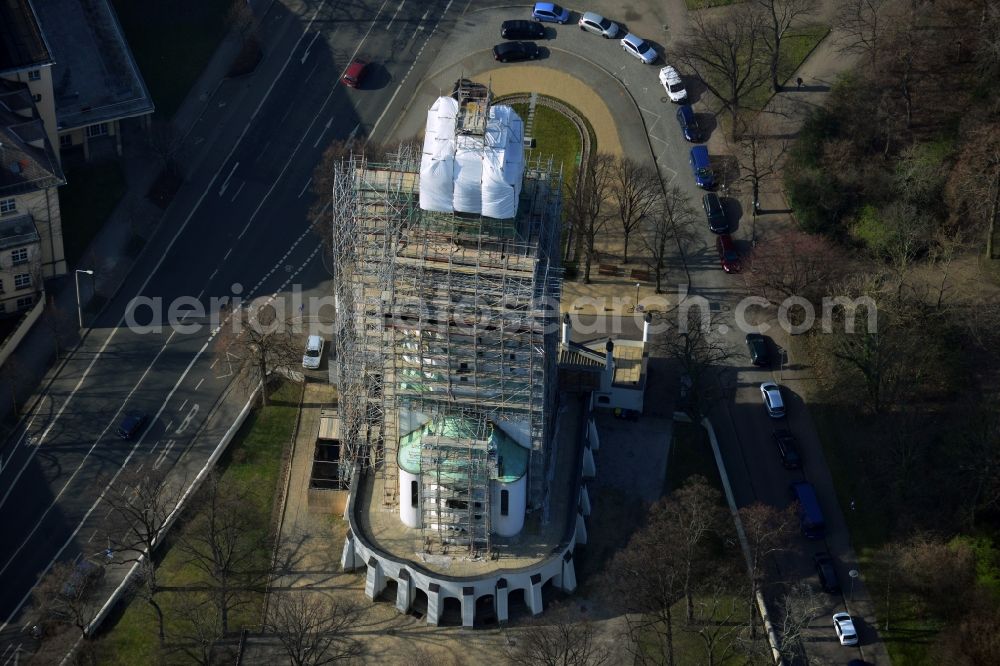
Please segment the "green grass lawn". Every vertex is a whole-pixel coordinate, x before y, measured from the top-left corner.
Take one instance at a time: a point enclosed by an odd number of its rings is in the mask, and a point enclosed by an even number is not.
[[[183,101],[192,85],[204,69],[227,29],[225,18],[232,0],[174,0],[170,2],[139,2],[135,0],[112,0],[130,47],[156,106],[156,113],[165,118],[171,118]]]
[[[782,38],[778,70],[778,81],[782,86],[794,85],[794,82],[790,80],[795,71],[800,67],[802,63],[819,43],[830,31],[829,26],[821,25],[808,25],[790,31]],[[769,81],[754,90],[745,103],[745,108],[756,109],[762,109],[772,97]],[[763,67],[767,67],[766,62]]]
[[[113,161],[76,168],[66,173],[67,184],[58,189],[65,255],[70,267],[76,266],[90,243],[100,230],[127,190],[121,162]]]
[[[542,159],[553,158],[553,167],[556,171],[562,165],[564,182],[570,182],[578,170],[582,145],[578,132],[573,122],[563,114],[549,107],[538,104],[535,110],[534,122],[531,134],[535,141],[535,147],[527,151],[528,160],[541,155]],[[528,121],[528,103],[519,103],[511,105],[522,119]]]
[[[258,490],[254,497],[262,516],[270,516],[279,476],[283,449],[289,443],[297,419],[300,384],[284,383],[275,389],[271,396],[273,402],[266,410],[254,409],[218,464],[223,481],[234,481],[240,486]],[[99,640],[100,664],[127,666],[158,663],[160,658],[156,630],[156,617],[151,607],[142,598],[134,598],[115,625]],[[181,586],[201,582],[201,576],[198,570],[183,561],[183,555],[168,544],[166,551],[158,555],[162,558],[159,571],[162,586]],[[230,616],[231,628],[237,630],[242,627],[259,630],[264,595],[260,593],[247,593],[247,604],[236,609]],[[178,600],[191,592],[163,592],[156,596],[164,611],[168,638],[172,628],[177,627]],[[259,552],[260,566],[269,567],[271,541],[268,546]],[[265,522],[258,527],[265,534],[270,526]]]
[[[719,473],[706,432],[701,425],[674,422],[672,443],[668,458],[664,492],[669,493],[682,486],[690,476],[701,475],[722,494],[723,490]]]

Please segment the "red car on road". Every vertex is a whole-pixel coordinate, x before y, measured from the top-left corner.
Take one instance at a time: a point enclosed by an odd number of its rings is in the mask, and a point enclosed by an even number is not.
[[[739,272],[741,267],[740,256],[736,249],[735,244],[730,234],[722,234],[716,237],[716,243],[721,265],[724,271],[728,273],[734,273]]]
[[[341,80],[346,85],[353,88],[359,88],[364,79],[368,65],[367,61],[360,59],[354,59],[347,68]]]

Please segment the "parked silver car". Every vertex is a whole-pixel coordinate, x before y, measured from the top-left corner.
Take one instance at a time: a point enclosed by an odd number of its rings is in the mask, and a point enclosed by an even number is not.
[[[614,22],[594,12],[585,12],[578,21],[578,24],[581,29],[601,36],[607,39],[613,38],[617,36],[620,30],[618,25]]]

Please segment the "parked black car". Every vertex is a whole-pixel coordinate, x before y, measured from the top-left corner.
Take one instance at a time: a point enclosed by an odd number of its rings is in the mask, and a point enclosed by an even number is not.
[[[494,46],[493,51],[493,55],[494,59],[500,62],[505,62],[529,60],[538,58],[540,53],[536,44],[532,42],[520,41],[507,42]]]
[[[134,412],[128,414],[123,420],[117,429],[117,435],[124,440],[129,440],[136,436],[142,429],[148,419],[147,415],[140,413]]]
[[[703,137],[701,129],[697,121],[695,113],[690,105],[683,105],[677,109],[676,117],[685,139],[690,142],[697,143],[702,141]]]
[[[765,366],[769,364],[770,360],[766,337],[757,333],[751,333],[746,335],[746,343],[748,347],[751,361],[754,366]]]
[[[546,36],[546,28],[540,23],[534,21],[520,20],[509,20],[503,22],[501,26],[501,37],[505,39],[518,40],[525,40],[544,39]]]
[[[841,590],[839,582],[831,556],[827,553],[816,553],[813,558],[814,564],[822,589],[827,592],[833,594],[838,594]]]
[[[773,432],[773,439],[782,461],[784,468],[792,470],[801,469],[802,465],[801,457],[794,437],[790,431],[786,429],[778,429]]]
[[[722,202],[718,195],[712,191],[703,195],[703,207],[710,230],[714,233],[720,234],[729,232],[730,228]]]

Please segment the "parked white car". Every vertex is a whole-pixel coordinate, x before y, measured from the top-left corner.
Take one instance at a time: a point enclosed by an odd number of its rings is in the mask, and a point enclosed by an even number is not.
[[[851,617],[847,612],[838,612],[832,616],[835,632],[842,646],[857,646],[859,641],[856,630]]]
[[[322,337],[318,335],[312,335],[308,337],[302,363],[303,368],[308,369],[319,369],[322,358],[324,345],[324,341]]]
[[[647,41],[629,32],[620,42],[625,52],[637,58],[645,64],[651,64],[657,59],[657,52]]]
[[[659,73],[659,79],[672,103],[684,103],[687,99],[687,93],[682,78],[675,68],[669,65],[662,68]]]

